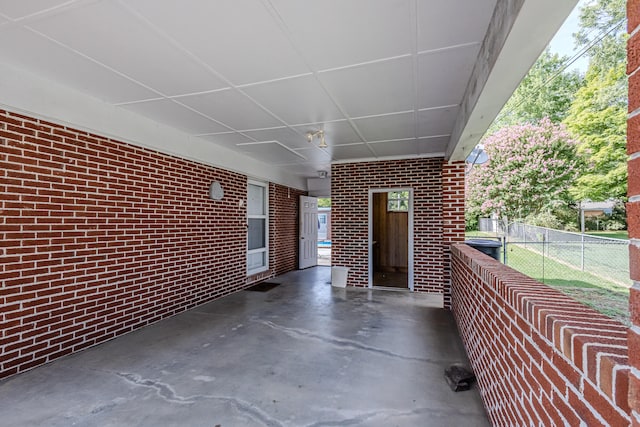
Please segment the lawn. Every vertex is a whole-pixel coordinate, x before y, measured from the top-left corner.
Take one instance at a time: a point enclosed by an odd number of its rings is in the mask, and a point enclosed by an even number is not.
[[[531,250],[515,244],[509,244],[507,254],[507,265],[537,280],[562,292],[580,302],[630,327],[629,296],[629,289],[619,284],[580,270],[541,255],[539,246],[532,245],[537,251]],[[595,264],[600,260],[615,264],[619,261],[626,261],[629,257],[618,254],[620,247],[608,245],[588,245],[585,257],[585,262]],[[567,262],[576,262],[571,259],[574,251],[570,250],[571,244],[564,248],[560,247],[547,247],[546,251],[553,256],[563,255]],[[485,237],[493,237],[495,233],[480,232],[476,231],[466,233],[466,238]],[[620,238],[623,234],[626,239],[626,232],[599,232],[604,237]],[[619,270],[628,278],[628,266],[619,265]],[[616,272],[602,270],[603,273],[617,276]]]
[[[585,233],[590,235],[602,237],[619,239],[628,240],[628,233],[625,229],[621,231],[592,231]]]
[[[516,245],[509,245],[507,256],[507,265],[543,283],[559,290],[564,293],[604,314],[621,322],[626,325],[630,325],[629,300],[629,289],[591,274],[573,268],[543,256],[540,254]]]

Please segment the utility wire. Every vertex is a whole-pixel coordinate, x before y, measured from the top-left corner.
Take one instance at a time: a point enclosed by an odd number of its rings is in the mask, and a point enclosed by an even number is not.
[[[567,63],[562,66],[559,70],[544,82],[533,89],[535,93],[542,87],[546,86],[560,75],[570,66],[574,63],[581,57],[603,40],[608,35],[619,28],[625,22],[624,18],[617,23],[613,25],[608,29],[602,31],[601,34],[567,60]],[[530,100],[531,97],[526,97],[517,104],[504,113],[504,115],[508,115],[515,111],[520,106],[526,101]]]

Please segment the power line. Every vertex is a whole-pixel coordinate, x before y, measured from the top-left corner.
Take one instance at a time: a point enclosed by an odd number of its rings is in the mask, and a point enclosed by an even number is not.
[[[535,93],[541,88],[546,86],[565,71],[565,70],[599,43],[608,35],[619,28],[627,19],[621,19],[620,21],[613,25],[608,29],[603,30],[599,36],[594,39],[587,45],[577,52],[574,56],[567,59],[567,63],[562,66],[559,70],[544,82],[533,89]],[[524,98],[517,104],[503,114],[507,115],[513,112],[526,101],[530,100],[531,96]]]

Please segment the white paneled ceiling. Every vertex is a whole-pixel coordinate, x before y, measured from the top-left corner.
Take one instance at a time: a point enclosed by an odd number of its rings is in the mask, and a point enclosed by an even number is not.
[[[318,170],[328,170],[334,161],[443,155],[451,139],[472,73],[496,7],[496,0],[67,0],[0,0],[0,63],[10,64],[98,99],[116,109],[133,113],[179,130],[204,144],[216,144],[303,177],[315,177]],[[321,149],[306,140],[306,132],[324,129],[328,148]]]

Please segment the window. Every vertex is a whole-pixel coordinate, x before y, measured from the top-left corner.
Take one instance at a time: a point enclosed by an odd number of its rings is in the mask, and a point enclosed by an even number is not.
[[[395,212],[407,212],[409,209],[409,191],[392,191],[387,193],[387,210]]]
[[[248,275],[254,274],[268,269],[268,201],[266,184],[255,182],[249,182],[248,188],[247,207],[247,222],[248,226],[247,241],[247,271]]]

